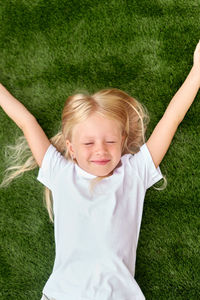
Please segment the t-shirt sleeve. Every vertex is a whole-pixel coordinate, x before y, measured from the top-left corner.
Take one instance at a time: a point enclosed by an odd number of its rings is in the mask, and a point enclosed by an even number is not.
[[[39,170],[38,176],[37,179],[39,181],[51,190],[53,185],[53,183],[57,175],[60,171],[64,167],[67,165],[68,161],[62,156],[60,152],[58,152],[56,148],[52,145],[50,145],[45,154],[43,159],[41,167]]]
[[[138,175],[144,183],[146,189],[150,188],[150,187],[163,178],[162,174],[159,167],[156,168],[148,148],[146,144],[142,145],[139,152],[132,156],[131,163],[134,168],[137,172]]]

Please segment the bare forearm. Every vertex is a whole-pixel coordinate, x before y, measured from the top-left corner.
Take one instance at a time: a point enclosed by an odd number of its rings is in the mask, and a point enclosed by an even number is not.
[[[8,92],[5,87],[1,84],[0,85],[0,105],[5,112],[17,125],[19,127],[23,130],[23,128],[27,120],[33,117],[30,112],[26,109],[22,103],[21,103]]]
[[[172,120],[175,119],[178,125],[183,119],[188,110],[193,102],[200,87],[200,71],[197,67],[193,66],[189,74],[184,82],[172,99],[168,106],[166,110],[165,115],[170,115]]]

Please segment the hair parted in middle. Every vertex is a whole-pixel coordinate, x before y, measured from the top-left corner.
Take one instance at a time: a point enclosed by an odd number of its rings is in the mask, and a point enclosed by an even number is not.
[[[125,139],[122,151],[122,155],[129,153],[134,154],[138,152],[140,147],[145,141],[145,133],[149,118],[146,109],[135,99],[123,91],[115,88],[107,89],[101,90],[91,95],[80,93],[68,97],[62,112],[62,130],[50,140],[67,159],[72,159],[69,154],[68,150],[66,147],[66,140],[71,140],[74,126],[80,122],[86,120],[91,114],[96,112],[105,117],[118,121],[121,127],[123,136],[125,136]]]

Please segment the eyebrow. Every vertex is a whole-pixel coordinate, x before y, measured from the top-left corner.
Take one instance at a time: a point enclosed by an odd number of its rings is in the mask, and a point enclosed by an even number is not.
[[[96,137],[94,136],[85,136],[80,138],[84,139],[92,139]],[[106,136],[105,139],[107,139],[110,138],[108,139],[113,138],[118,138],[118,136],[116,135],[112,135],[110,136]]]

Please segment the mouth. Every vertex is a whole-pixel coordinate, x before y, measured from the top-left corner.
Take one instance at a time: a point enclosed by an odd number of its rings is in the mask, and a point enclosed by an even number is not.
[[[109,160],[94,160],[90,162],[97,164],[98,165],[105,165],[109,162],[111,161]]]

